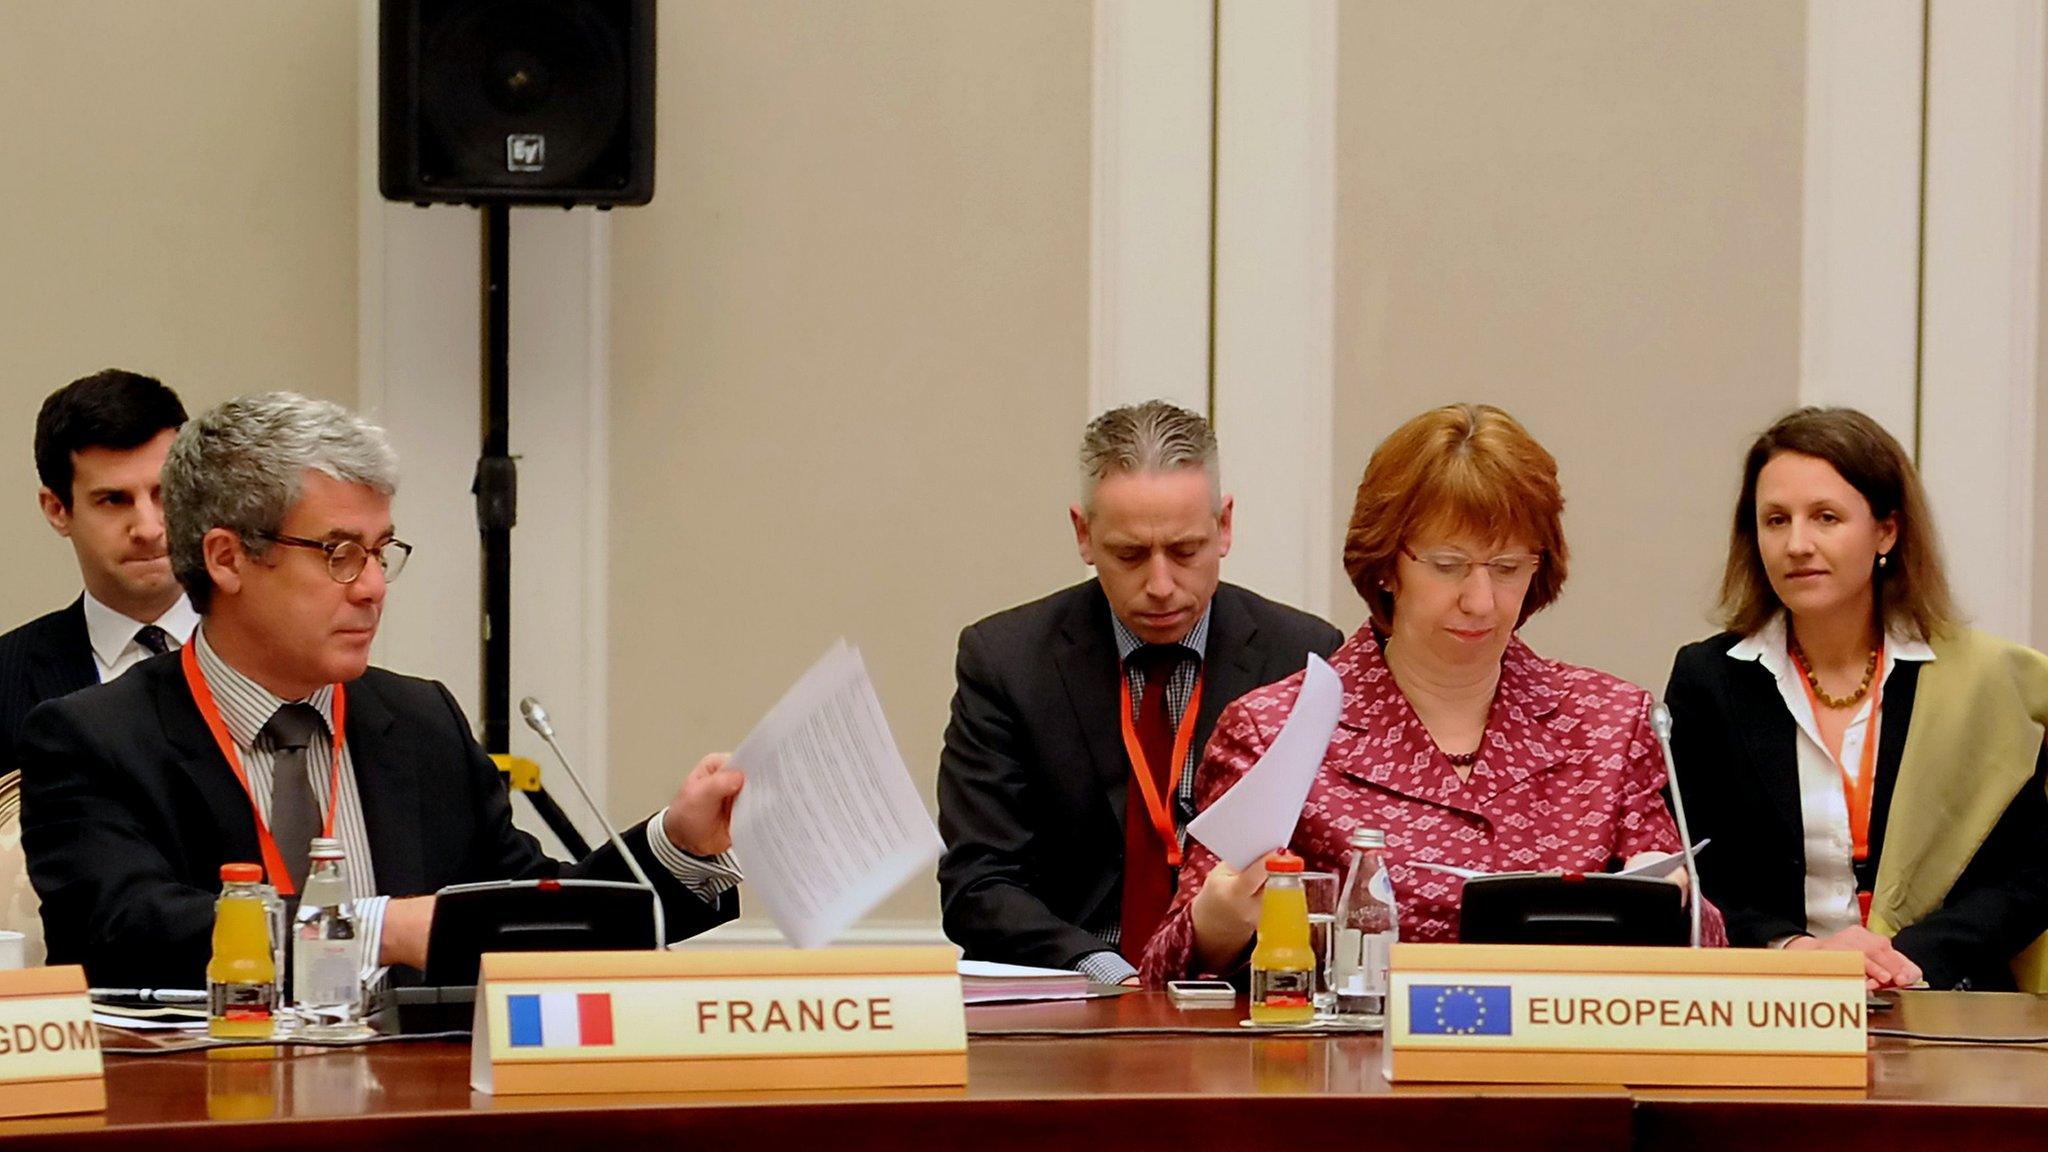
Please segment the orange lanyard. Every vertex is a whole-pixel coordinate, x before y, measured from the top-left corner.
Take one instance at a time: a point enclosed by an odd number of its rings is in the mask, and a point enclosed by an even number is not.
[[[1876,671],[1871,689],[1869,718],[1866,722],[1861,760],[1862,768],[1860,778],[1853,778],[1836,760],[1841,776],[1852,841],[1853,858],[1858,861],[1866,860],[1869,854],[1868,835],[1873,796],[1878,729],[1880,716],[1882,683],[1884,676],[1884,649],[1880,640]],[[1797,654],[1790,654],[1814,715],[1817,728],[1821,704],[1814,689],[1805,664]]]
[[[1174,739],[1168,786],[1165,797],[1161,795],[1137,734],[1132,716],[1130,677],[1127,670],[1122,676],[1118,708],[1123,739],[1130,762],[1155,831],[1163,845],[1168,866],[1177,868],[1182,864],[1182,855],[1168,799],[1177,796],[1192,738],[1201,698],[1202,680],[1199,671]],[[1166,685],[1161,683],[1157,688],[1164,692]]]
[[[296,895],[295,886],[272,834],[264,819],[237,748],[227,728],[197,658],[196,644],[187,644],[182,649],[181,662],[184,675],[196,703],[220,750],[249,799],[267,876],[282,896]],[[332,724],[333,746],[330,768],[330,797],[323,827],[323,836],[333,837],[340,789],[340,774],[345,727],[345,686],[335,684],[332,703]]]

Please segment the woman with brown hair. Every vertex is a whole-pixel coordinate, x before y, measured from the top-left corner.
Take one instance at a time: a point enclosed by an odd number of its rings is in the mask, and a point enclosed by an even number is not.
[[[1330,659],[1345,688],[1339,721],[1288,847],[1312,868],[1340,868],[1354,827],[1384,829],[1404,941],[1456,940],[1462,880],[1412,864],[1437,863],[1492,872],[1549,869],[1596,873],[1643,854],[1675,851],[1680,843],[1662,798],[1665,770],[1648,725],[1649,693],[1606,674],[1541,658],[1516,637],[1519,627],[1560,593],[1568,570],[1555,461],[1520,425],[1498,408],[1460,403],[1425,413],[1397,429],[1374,453],[1362,478],[1345,543],[1345,566],[1371,617]],[[1191,840],[1168,917],[1148,945],[1142,972],[1149,987],[1190,974],[1229,972],[1241,964],[1254,935],[1264,868],[1234,871]],[[1206,809],[1256,763],[1287,719],[1304,679],[1300,673],[1238,699],[1222,713],[1197,773],[1197,805]],[[1720,942],[1720,917],[1703,907],[1705,937]]]
[[[1732,944],[1858,950],[1871,986],[2013,988],[2012,959],[2048,925],[2048,755],[2042,741],[2048,714],[2048,657],[1961,626],[1950,598],[1931,518],[1915,469],[1900,444],[1870,417],[1854,410],[1806,408],[1778,420],[1749,449],[1720,593],[1725,632],[1679,651],[1667,692],[1677,770],[1695,836],[1714,841],[1699,863],[1703,891],[1725,914]]]

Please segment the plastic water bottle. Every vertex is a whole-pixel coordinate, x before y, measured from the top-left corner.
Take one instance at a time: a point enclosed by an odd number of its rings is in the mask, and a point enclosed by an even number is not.
[[[311,840],[310,865],[294,923],[292,958],[292,996],[301,1034],[318,1038],[352,1038],[370,1034],[362,1019],[362,990],[360,946],[348,883],[343,872],[345,854],[338,839],[322,837]]]
[[[1399,915],[1385,859],[1385,836],[1382,830],[1361,828],[1352,831],[1347,869],[1338,904],[1334,967],[1338,1017],[1374,1026],[1385,1026],[1390,947],[1398,938]]]

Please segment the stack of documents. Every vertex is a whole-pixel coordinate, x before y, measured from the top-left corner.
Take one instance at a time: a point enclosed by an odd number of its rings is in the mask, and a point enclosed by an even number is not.
[[[1078,972],[981,961],[961,960],[958,965],[965,1002],[971,1004],[1011,1001],[1079,999],[1091,994],[1087,976]]]

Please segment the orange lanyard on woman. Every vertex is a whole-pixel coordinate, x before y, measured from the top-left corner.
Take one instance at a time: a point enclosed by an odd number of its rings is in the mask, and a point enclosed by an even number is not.
[[[1857,861],[1867,860],[1869,854],[1868,835],[1874,787],[1875,766],[1884,664],[1883,644],[1881,640],[1876,657],[1876,672],[1870,691],[1870,713],[1865,725],[1860,777],[1854,779],[1836,758],[1841,776],[1852,842],[1853,858]],[[1814,715],[1817,728],[1821,706],[1806,665],[1797,653],[1792,653],[1792,658]]]
[[[275,840],[264,818],[235,743],[229,732],[197,658],[197,644],[187,644],[182,648],[181,663],[185,678],[199,710],[223,755],[249,799],[267,877],[282,895],[296,895],[295,887]],[[337,683],[333,692],[332,751],[329,786],[330,796],[322,834],[331,838],[334,834],[340,787],[340,774],[345,727],[345,689]]]
[[[1136,732],[1132,715],[1130,678],[1127,670],[1121,678],[1121,695],[1118,705],[1123,741],[1155,831],[1163,844],[1168,865],[1176,869],[1182,864],[1182,854],[1170,808],[1161,794]],[[1199,671],[1174,739],[1167,797],[1177,796],[1193,734],[1202,692],[1202,680]],[[1166,685],[1161,683],[1157,690],[1165,691]]]

